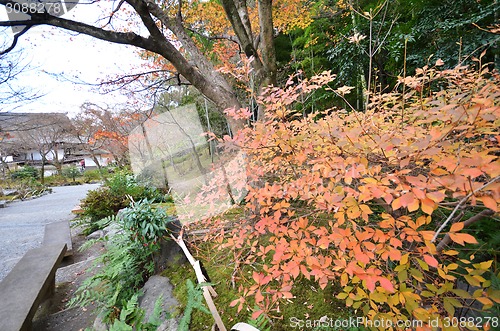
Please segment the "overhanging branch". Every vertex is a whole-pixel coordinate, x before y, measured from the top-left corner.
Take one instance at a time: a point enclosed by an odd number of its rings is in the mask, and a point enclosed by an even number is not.
[[[15,21],[1,21],[0,26],[6,27],[23,26],[29,29],[34,26],[44,25],[48,25],[79,33],[85,34],[98,39],[120,44],[127,44],[155,52],[155,47],[153,47],[152,39],[143,37],[133,32],[121,32],[108,30],[100,28],[84,23],[58,17],[45,13],[31,13],[31,19]],[[0,0],[0,4],[5,6],[7,4],[12,2],[8,0]]]
[[[0,51],[0,56],[5,54],[8,53],[14,49],[20,37],[27,32],[30,28],[31,27],[26,26],[23,30],[18,33],[14,35],[13,40],[10,46],[4,50]]]

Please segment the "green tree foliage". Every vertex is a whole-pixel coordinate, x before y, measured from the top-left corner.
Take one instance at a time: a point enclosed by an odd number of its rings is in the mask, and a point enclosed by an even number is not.
[[[296,29],[288,35],[292,41],[291,65],[288,74],[300,69],[309,77],[323,70],[332,70],[337,76],[336,84],[356,87],[347,99],[358,109],[363,109],[363,91],[369,86],[368,79],[372,90],[390,91],[396,84],[399,77],[413,75],[416,69],[427,64],[432,56],[432,64],[438,59],[443,60],[446,68],[452,68],[459,64],[471,64],[473,57],[478,57],[483,50],[489,50],[483,60],[499,67],[500,52],[498,48],[499,35],[491,32],[487,28],[499,20],[496,14],[500,11],[500,2],[493,0],[476,1],[472,0],[351,0],[323,0],[316,3],[317,17],[311,25],[304,29]],[[318,92],[305,106],[313,110],[313,105],[326,98]]]

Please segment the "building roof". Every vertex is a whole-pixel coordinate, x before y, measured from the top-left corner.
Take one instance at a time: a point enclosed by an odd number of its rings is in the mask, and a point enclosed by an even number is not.
[[[15,134],[15,132],[20,132],[30,130],[39,130],[56,125],[68,130],[72,129],[72,123],[65,113],[21,113],[5,112],[0,114],[0,132],[4,134],[6,133]]]
[[[66,114],[62,113],[0,113],[0,141],[2,149],[4,153],[9,153],[23,149],[29,148],[29,143],[25,143],[27,139],[20,139],[24,136],[32,137],[36,133],[38,137],[42,133],[46,132],[48,133],[52,131],[52,135],[51,139],[56,139],[55,143],[72,143],[73,138],[67,134],[73,130],[73,126]]]

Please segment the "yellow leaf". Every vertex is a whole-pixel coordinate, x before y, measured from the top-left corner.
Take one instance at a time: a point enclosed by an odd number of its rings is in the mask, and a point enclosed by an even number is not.
[[[400,295],[397,294],[393,295],[388,298],[388,302],[389,304],[394,306],[395,305],[399,304],[400,303],[399,300],[399,296]]]
[[[408,274],[406,270],[401,270],[403,271],[398,272],[398,276],[397,276],[400,283],[401,283],[405,282],[408,278]]]
[[[486,297],[479,297],[475,299],[480,302],[484,305],[493,305],[493,301]]]
[[[393,210],[397,210],[397,209],[401,208],[402,204],[402,200],[401,198],[397,198],[392,201],[391,206]]]
[[[471,296],[467,291],[460,289],[453,289],[451,292],[455,294],[461,298],[470,298]]]
[[[408,253],[406,254],[405,254],[401,257],[400,261],[400,265],[404,265],[408,263],[409,257],[410,254]]]
[[[489,270],[492,264],[493,260],[489,260],[489,261],[482,262],[478,264],[474,264],[474,266],[476,269],[483,270]]]
[[[444,279],[452,281],[455,280],[455,277],[444,272],[442,269],[438,268],[437,269],[439,276],[443,278]]]
[[[447,312],[448,312],[449,316],[454,316],[455,312],[455,308],[451,303],[449,298],[444,298],[443,302],[444,308]]]
[[[443,201],[446,196],[442,191],[437,191],[433,192],[428,192],[426,195],[427,197],[437,203]]]
[[[418,259],[416,259],[421,268],[426,271],[429,271],[429,265],[420,259],[416,258]]]
[[[343,273],[340,278],[341,280],[341,286],[343,286],[347,285],[348,281],[348,277],[347,273]]]
[[[421,294],[420,292],[421,296],[426,297],[432,297],[436,296],[432,293],[428,291],[424,291],[426,290],[422,291]]]
[[[376,302],[380,303],[384,303],[387,301],[387,297],[386,295],[382,293],[377,291],[377,292],[370,293],[369,298],[370,296],[370,299]]]
[[[481,286],[481,283],[475,278],[469,275],[464,275],[464,277],[469,284],[473,286],[479,286],[477,287]]]
[[[449,232],[451,240],[463,246],[465,245],[465,243],[475,244],[478,242],[477,241],[472,235],[464,233],[450,233]]]
[[[417,199],[413,199],[408,205],[407,207],[409,212],[411,212],[415,211],[419,209],[419,200]]]
[[[494,301],[497,303],[500,303],[500,290],[489,289],[488,292],[489,297]]]

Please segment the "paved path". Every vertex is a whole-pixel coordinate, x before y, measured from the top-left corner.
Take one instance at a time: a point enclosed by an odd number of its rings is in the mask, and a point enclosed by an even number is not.
[[[70,220],[75,216],[70,213],[73,207],[79,203],[80,199],[84,198],[88,190],[97,188],[100,184],[89,184],[85,185],[60,187],[53,188],[53,193],[32,200],[24,201],[17,201],[9,204],[4,208],[0,208],[0,281],[4,278],[22,256],[30,249],[40,246],[44,235],[44,224],[66,220]]]

